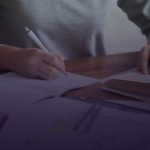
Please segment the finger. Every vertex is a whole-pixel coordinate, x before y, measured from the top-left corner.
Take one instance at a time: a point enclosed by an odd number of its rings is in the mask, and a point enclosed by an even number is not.
[[[44,73],[48,75],[49,76],[50,76],[53,70],[52,68],[54,68],[50,65],[49,65],[46,63],[42,61],[38,64],[38,70],[39,70]]]
[[[38,71],[42,73],[42,77],[44,77],[44,79],[54,79],[60,76],[61,72],[56,69],[55,68],[51,66],[51,68],[49,65],[42,63],[44,64],[40,64],[42,65],[38,67]]]
[[[56,55],[58,60],[60,61],[63,68],[64,68],[64,72],[65,70],[64,57],[63,56],[58,54],[59,55]]]
[[[140,57],[139,68],[142,73],[147,74],[148,72],[148,68],[149,54],[149,47],[145,46],[141,51],[140,53]]]
[[[56,54],[56,55],[61,62],[64,62],[64,57],[62,55],[58,54]]]
[[[63,74],[55,68],[52,67],[52,70],[50,79],[54,79],[59,77]]]
[[[46,80],[49,80],[50,76],[46,74],[39,70],[38,71],[36,77],[39,78]]]
[[[58,59],[56,55],[52,54],[48,55],[50,54],[46,54],[44,57],[43,61],[47,63],[47,64],[52,66],[62,72],[66,71],[64,69],[64,64]]]
[[[54,67],[54,69],[51,73],[50,75],[49,73],[49,75],[45,73],[40,70],[37,71],[39,71],[38,75],[39,73],[39,77],[41,77],[43,79],[48,80],[52,80],[57,78],[61,76],[59,75],[61,75],[59,71],[57,71]]]
[[[17,72],[20,74],[27,77],[32,78],[38,78],[48,80],[49,78],[50,77],[46,74],[42,72],[37,69],[31,72]]]

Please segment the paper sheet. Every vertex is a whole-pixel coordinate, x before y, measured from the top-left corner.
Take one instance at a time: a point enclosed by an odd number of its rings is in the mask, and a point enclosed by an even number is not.
[[[135,108],[139,108],[145,110],[149,110],[150,112],[150,103],[138,101],[129,100],[131,101],[125,100],[108,100],[111,102],[119,104],[122,104],[126,106],[130,106]]]
[[[104,83],[112,79],[122,80],[125,81],[129,81],[143,83],[150,84],[150,74],[145,75],[140,73],[136,71],[131,71],[133,72],[129,72],[117,75],[114,75],[110,77],[106,78],[100,81]],[[113,88],[108,87],[110,86],[107,86],[103,87],[103,91],[104,90],[108,92],[122,95],[132,98],[139,100],[150,102],[150,97],[146,95],[149,95],[148,92],[148,87],[144,95],[144,92],[140,91],[142,92],[136,92],[136,90],[134,91],[135,90],[131,88],[125,89],[120,89],[119,85],[118,88],[119,89]],[[140,86],[136,86],[139,87],[140,89]],[[123,88],[123,83],[122,86]],[[147,90],[147,94],[146,93]]]
[[[149,123],[147,119],[149,120],[150,116],[139,115],[133,114],[135,113],[126,112],[115,110],[108,109],[106,108],[101,114],[100,119],[97,119],[93,128],[93,135],[95,136],[95,140],[96,144],[95,150],[99,149],[104,150],[109,150],[113,149],[118,150],[134,150],[132,149],[138,150],[145,149],[143,150],[150,148],[149,140],[150,138],[150,134]]]
[[[14,148],[14,150],[17,146],[22,150],[46,150],[53,149],[57,150],[64,149],[69,149],[74,150],[78,149],[97,150],[110,150],[114,149],[119,150],[127,150],[140,149],[148,150],[150,147],[149,141],[150,137],[150,115],[146,115],[128,112],[109,108],[101,106],[97,106],[101,109],[98,115],[93,123],[92,127],[88,133],[84,133],[84,125],[78,130],[73,130],[77,122],[82,118],[84,113],[90,108],[92,104],[88,104],[83,102],[61,98],[54,99],[48,100],[37,104],[25,111],[23,111],[19,114],[12,116],[3,129],[0,135],[0,149],[8,148],[8,150]],[[85,121],[85,125],[87,124]]]
[[[150,83],[150,74],[145,75],[140,73],[136,71],[132,72],[130,72],[122,74],[116,75],[114,75],[110,77],[104,79],[101,81],[105,82],[111,79],[119,79],[129,81],[137,82],[146,83]]]
[[[23,111],[16,115],[12,116],[3,129],[0,135],[0,149],[5,149],[8,145],[12,147],[13,142],[15,143],[14,145],[22,144],[22,148],[27,147],[27,149],[33,149],[33,148],[37,149],[40,147],[41,150],[46,149],[47,145],[49,149],[65,149],[63,148],[71,149],[76,150],[74,149],[79,149],[79,143],[82,144],[83,148],[87,148],[89,147],[85,144],[87,143],[82,143],[82,140],[87,137],[85,135],[77,136],[79,135],[72,130],[74,125],[78,119],[91,105],[86,103],[62,98],[52,99],[50,99],[36,104],[31,108],[25,111]],[[1,146],[4,145],[4,147]]]
[[[0,78],[0,84],[1,82],[5,83],[15,85],[19,87],[24,87],[30,89],[47,92],[52,95],[55,96],[59,96],[65,92],[69,90],[83,87],[87,86],[99,81],[98,79],[91,78],[75,74],[68,73],[68,75],[67,76],[63,75],[59,78],[52,80],[48,80],[50,81],[44,80],[32,79],[26,78],[15,73],[6,73],[8,74],[1,75]]]
[[[9,85],[2,82],[0,82],[0,111],[5,112],[9,114],[11,114],[15,112],[30,106],[33,103],[39,100],[46,98],[50,96],[51,95],[45,92],[42,92],[29,89],[18,86],[13,85]]]

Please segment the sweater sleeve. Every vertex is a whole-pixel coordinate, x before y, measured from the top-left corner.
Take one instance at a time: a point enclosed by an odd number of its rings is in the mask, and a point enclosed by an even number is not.
[[[118,0],[118,5],[127,15],[129,19],[130,20],[136,24],[141,29],[142,33],[146,35],[147,36],[148,36],[150,28],[150,0]]]

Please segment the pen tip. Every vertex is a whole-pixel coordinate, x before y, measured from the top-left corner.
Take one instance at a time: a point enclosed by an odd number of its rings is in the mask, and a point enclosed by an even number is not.
[[[65,71],[63,71],[64,75],[67,76],[68,76],[68,73]]]
[[[25,30],[28,32],[31,30],[27,27],[25,27]]]

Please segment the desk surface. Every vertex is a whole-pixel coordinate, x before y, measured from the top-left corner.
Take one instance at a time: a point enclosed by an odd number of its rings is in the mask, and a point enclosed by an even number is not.
[[[75,73],[91,77],[98,78],[102,78],[110,76],[120,72],[125,71],[129,69],[133,68],[137,66],[137,64],[139,53],[135,52],[134,53],[118,54],[114,55],[110,55],[101,57],[89,58],[82,58],[73,60],[69,60],[65,62],[66,66],[66,70],[69,72]],[[89,87],[67,93],[66,94],[66,95],[73,96],[84,96],[100,98],[105,99],[129,99],[129,98],[121,96],[115,94],[111,94],[107,92],[102,91],[101,88],[102,85],[100,84],[94,84],[96,85],[89,86]]]
[[[137,65],[138,55],[140,55],[136,52],[132,53],[130,53],[111,55],[105,56],[99,57],[101,56],[97,57],[82,58],[73,60],[69,60],[65,62],[66,66],[66,70],[70,72],[79,74],[91,77],[100,78],[101,78],[115,74],[129,69],[134,67]]]

